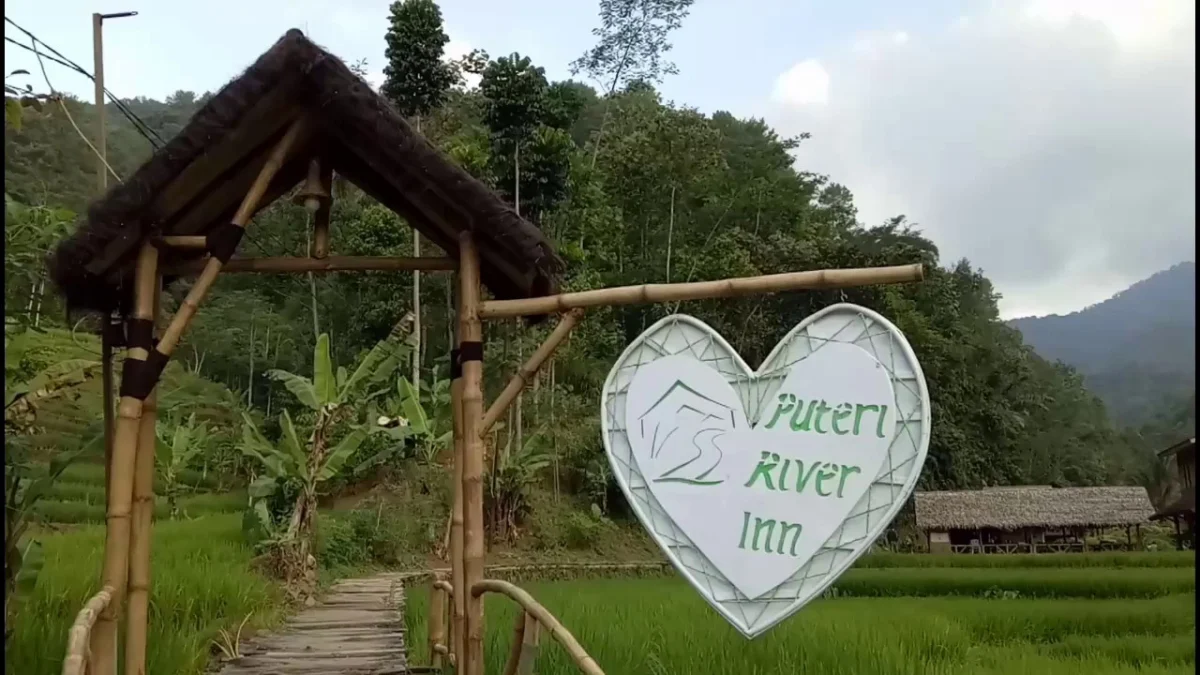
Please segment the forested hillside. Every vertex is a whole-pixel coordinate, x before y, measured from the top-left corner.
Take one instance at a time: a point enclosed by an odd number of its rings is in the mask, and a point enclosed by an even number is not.
[[[1186,262],[1155,274],[1101,303],[1070,314],[1016,319],[1011,322],[1042,357],[1070,364],[1084,376],[1086,386],[1104,400],[1114,420],[1122,424],[1139,425],[1151,422],[1194,392],[1195,380],[1195,262]]]
[[[513,200],[518,165],[520,211],[547,232],[568,264],[567,289],[706,279],[813,269],[925,263],[924,283],[655,306],[625,307],[591,312],[492,439],[504,457],[549,457],[546,469],[492,466],[497,481],[505,471],[611,511],[620,503],[603,454],[598,426],[599,390],[608,369],[628,341],[657,319],[676,310],[691,313],[718,328],[753,366],[803,317],[842,298],[888,315],[909,338],[925,371],[933,401],[934,427],[923,488],[954,488],[1004,484],[1090,484],[1139,482],[1155,460],[1142,441],[1119,432],[1076,372],[1041,358],[998,316],[995,289],[968,260],[941,260],[937,246],[899,217],[883,223],[859,223],[851,192],[832,177],[805,172],[804,138],[783,138],[759,119],[740,119],[722,111],[711,115],[662,100],[648,79],[613,78],[611,94],[574,81],[548,82],[537,65],[516,54],[494,60],[478,52],[449,70],[478,72],[483,82],[476,88],[454,85],[419,122],[423,132],[457,162]],[[310,372],[315,336],[328,331],[338,361],[345,364],[386,336],[399,317],[412,308],[412,275],[375,273],[316,276],[223,276],[177,354],[186,368],[238,391],[243,405],[266,412],[294,402],[263,371]],[[81,213],[96,184],[94,157],[56,103],[27,110],[5,136],[6,192],[13,201]],[[41,218],[17,234],[13,205],[6,213],[6,314],[61,325],[65,311],[44,285],[38,254],[77,216],[50,209],[23,209],[19,218]],[[402,220],[349,185],[335,180],[331,251],[349,255],[410,255],[413,236]],[[284,198],[254,221],[241,248],[246,255],[301,255],[307,249],[306,211]],[[422,380],[446,377],[449,289],[444,275],[422,276]],[[487,393],[493,397],[550,328],[526,329],[515,322],[488,324]],[[180,91],[164,102],[133,98],[128,106],[164,139],[175,133],[206,97]],[[109,153],[115,172],[128,176],[153,148],[116,109],[110,109]],[[65,104],[81,129],[93,128],[93,108],[69,99]],[[176,303],[188,289],[182,281],[170,290]]]

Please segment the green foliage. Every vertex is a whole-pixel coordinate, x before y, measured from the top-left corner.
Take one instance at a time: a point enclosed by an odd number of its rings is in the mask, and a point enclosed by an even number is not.
[[[670,31],[678,28],[689,13],[693,0],[600,0],[600,27],[592,30],[599,42],[571,64],[572,73],[585,73],[598,80],[611,81],[610,92],[623,85],[635,82],[657,82],[665,75],[677,73],[677,67],[662,57],[672,48],[666,37]]]
[[[155,456],[158,482],[157,491],[166,498],[170,517],[175,518],[180,515],[178,500],[184,488],[180,480],[180,473],[190,465],[194,458],[206,451],[209,434],[207,426],[197,423],[193,412],[184,423],[177,418],[168,417],[165,424],[161,423],[156,426],[156,449]]]
[[[404,116],[422,116],[440,106],[448,90],[458,77],[453,68],[442,60],[444,46],[450,40],[443,30],[440,8],[433,0],[397,0],[390,5],[390,24],[385,37],[386,42],[385,57],[387,64],[383,70],[386,78],[381,91]]]

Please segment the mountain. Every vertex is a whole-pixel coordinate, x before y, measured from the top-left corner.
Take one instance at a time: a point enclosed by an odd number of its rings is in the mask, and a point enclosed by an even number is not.
[[[1194,262],[1184,262],[1143,280],[1103,302],[1070,314],[1020,318],[1009,322],[1042,357],[1071,365],[1084,377],[1086,386],[1103,400],[1114,418],[1121,423],[1134,426],[1149,422],[1160,415],[1164,406],[1170,406],[1195,392],[1195,329],[1196,267]]]

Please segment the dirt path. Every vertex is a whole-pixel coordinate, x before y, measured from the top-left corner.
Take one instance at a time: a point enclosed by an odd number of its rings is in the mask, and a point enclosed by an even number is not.
[[[218,672],[222,675],[398,675],[408,672],[406,668],[402,574],[386,573],[365,578],[345,579],[334,584],[319,603],[295,615],[274,633],[258,635],[241,648],[241,658],[226,662]]]

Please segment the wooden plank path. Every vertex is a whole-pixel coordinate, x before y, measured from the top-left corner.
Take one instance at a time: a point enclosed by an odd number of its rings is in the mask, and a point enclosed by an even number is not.
[[[405,654],[404,601],[402,579],[404,575],[390,573],[364,578],[343,580],[335,583],[319,603],[300,612],[274,633],[258,635],[240,649],[241,657],[226,662],[218,672],[223,675],[399,675],[408,673]]]

